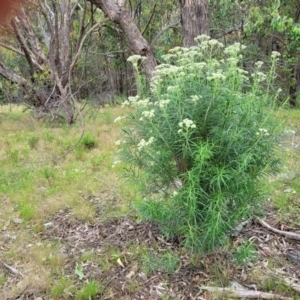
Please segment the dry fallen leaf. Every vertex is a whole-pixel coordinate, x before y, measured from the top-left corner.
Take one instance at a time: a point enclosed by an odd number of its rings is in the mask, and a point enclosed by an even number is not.
[[[126,278],[131,279],[135,274],[135,272],[134,271],[130,271],[126,276]]]
[[[120,258],[119,259],[118,257],[117,262],[122,268],[126,268],[125,267]]]

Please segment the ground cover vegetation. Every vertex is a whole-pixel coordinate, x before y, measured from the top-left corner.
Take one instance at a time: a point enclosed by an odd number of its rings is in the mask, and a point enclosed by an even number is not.
[[[78,147],[65,156],[72,146],[78,142],[82,132],[79,124],[71,127],[58,123],[36,120],[31,112],[20,106],[2,106],[0,115],[2,132],[1,139],[1,212],[0,217],[1,239],[0,250],[1,265],[0,269],[1,299],[21,298],[28,299],[96,299],[115,298],[126,299],[143,298],[154,299],[185,299],[190,296],[211,299],[232,299],[217,292],[206,291],[204,286],[248,288],[293,299],[299,299],[297,291],[299,272],[297,255],[298,241],[273,233],[253,219],[246,219],[241,228],[229,233],[226,243],[213,244],[219,249],[203,254],[183,246],[182,239],[168,238],[155,223],[145,221],[137,211],[132,209],[134,203],[147,204],[141,199],[140,186],[124,179],[124,164],[117,162],[118,141],[123,138],[119,123],[113,121],[135,109],[117,107],[85,111],[86,132]],[[292,232],[299,230],[299,126],[299,110],[279,109],[275,115],[278,120],[287,120],[288,124],[275,133],[281,135],[279,150],[283,163],[280,173],[263,178],[268,185],[265,190],[265,203],[262,207],[265,218],[269,224],[281,230]],[[167,202],[160,201],[163,213]],[[187,218],[184,208],[180,216]],[[175,187],[172,191],[178,191],[180,196],[180,189]],[[184,198],[176,203],[182,205]],[[175,226],[174,231],[179,234]]]
[[[298,98],[299,78],[299,1],[217,1],[211,0],[173,1],[109,0],[73,1],[65,0],[35,1],[5,7],[6,18],[1,18],[0,55],[0,126],[3,133],[0,137],[0,299],[231,299],[235,298],[280,299],[299,299],[300,289],[299,206],[299,152],[300,146]]]

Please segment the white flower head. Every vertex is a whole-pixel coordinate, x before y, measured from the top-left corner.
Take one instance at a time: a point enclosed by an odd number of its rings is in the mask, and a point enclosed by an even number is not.
[[[139,60],[143,61],[147,59],[146,57],[139,55],[134,55],[130,56],[127,60],[129,62],[133,62],[131,63],[135,65],[137,64]]]
[[[140,140],[140,141],[137,146],[138,147],[138,151],[140,151],[144,148],[152,144],[155,140],[155,138],[154,137],[150,137],[148,141],[147,141],[144,139]]]
[[[193,95],[189,98],[191,98],[192,102],[196,102],[201,98],[203,97],[201,95],[200,97],[197,95]]]
[[[169,50],[170,53],[180,53],[184,50],[181,49],[183,48],[178,46],[176,47],[175,47]]]
[[[187,118],[186,117],[183,121],[178,123],[178,125],[180,128],[178,131],[178,133],[182,133],[183,131],[183,129],[189,130],[187,129],[192,128],[196,128],[196,126],[193,121]]]
[[[257,132],[256,131],[256,135],[263,136],[269,136],[268,130],[264,128],[259,128]]]
[[[151,103],[149,99],[150,98],[146,98],[146,99],[136,101],[135,106],[138,107],[146,107],[150,105]]]
[[[123,102],[121,106],[122,108],[126,106],[130,106],[130,102],[127,100]]]
[[[155,115],[155,110],[153,109],[149,111],[143,111],[142,114],[143,117],[149,118],[149,119],[154,117]]]
[[[215,47],[223,48],[224,46],[224,44],[220,42],[215,39],[212,39],[208,41],[208,44],[212,47],[217,46]]]
[[[256,69],[260,69],[264,63],[261,61],[257,61],[255,64],[255,66],[258,68]]]
[[[262,72],[258,71],[259,72],[256,72],[250,75],[254,78],[257,78],[255,79],[259,82],[261,82],[267,79],[267,75]]]
[[[240,44],[240,43],[237,42],[225,48],[224,51],[225,53],[231,56],[235,56],[236,55],[242,50],[246,48],[246,46]]]
[[[278,58],[282,55],[280,53],[276,51],[272,51],[271,58],[274,59]]]
[[[202,35],[197,36],[194,40],[200,43],[205,41],[209,41],[210,39],[210,37],[206,35],[202,34]]]
[[[207,80],[210,81],[215,80],[217,79],[224,80],[226,79],[226,75],[225,77],[221,72],[222,72],[221,70],[217,70],[217,72],[211,73],[210,76],[207,76]]]
[[[156,101],[156,105],[160,107],[160,108],[164,108],[166,106],[170,103],[170,100],[168,99],[164,100],[161,100],[157,102]]]

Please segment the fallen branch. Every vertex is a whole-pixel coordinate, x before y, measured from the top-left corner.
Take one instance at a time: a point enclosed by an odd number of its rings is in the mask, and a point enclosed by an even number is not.
[[[286,300],[294,300],[292,299],[294,298],[281,296],[277,294],[268,293],[264,292],[249,290],[244,290],[228,288],[211,287],[205,286],[203,286],[199,287],[203,290],[207,290],[207,291],[220,293],[225,294],[228,296],[230,296],[238,298],[259,299],[267,299]]]
[[[257,219],[258,223],[262,226],[266,228],[275,233],[277,233],[291,239],[298,240],[300,240],[300,235],[292,232],[282,231],[275,228],[269,225],[269,224],[262,220],[258,218]]]

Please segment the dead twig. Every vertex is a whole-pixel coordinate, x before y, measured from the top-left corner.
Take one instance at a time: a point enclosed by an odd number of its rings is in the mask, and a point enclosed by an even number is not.
[[[269,225],[269,224],[262,220],[258,218],[257,217],[257,222],[262,226],[268,229],[273,232],[284,236],[288,238],[296,240],[300,240],[300,234],[298,234],[291,232],[279,230]]]
[[[292,299],[294,298],[281,296],[277,294],[268,293],[264,292],[249,290],[234,289],[230,288],[211,287],[205,286],[201,286],[200,288],[207,291],[212,292],[220,293],[229,296],[240,298],[257,299],[267,299],[288,300],[294,300]]]
[[[6,268],[12,272],[13,274],[18,275],[22,277],[24,277],[22,273],[17,270],[17,269],[7,264],[2,260],[0,260]]]

